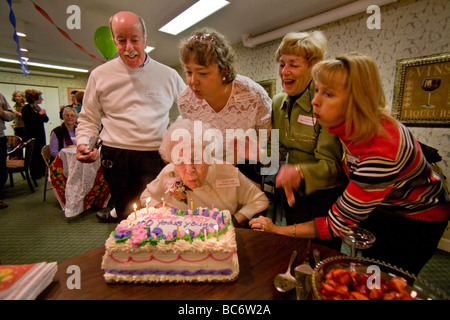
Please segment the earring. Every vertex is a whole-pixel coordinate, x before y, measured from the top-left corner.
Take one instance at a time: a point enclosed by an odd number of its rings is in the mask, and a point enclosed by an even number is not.
[[[226,79],[225,75],[222,79],[223,83]]]

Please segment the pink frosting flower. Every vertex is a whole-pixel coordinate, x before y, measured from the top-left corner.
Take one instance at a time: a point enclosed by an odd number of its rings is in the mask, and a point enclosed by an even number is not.
[[[135,246],[138,246],[142,240],[146,240],[148,238],[147,233],[147,231],[143,225],[134,225],[136,226],[132,226],[132,235],[130,239],[130,243]]]
[[[118,232],[121,232],[130,230],[130,226],[128,225],[123,225],[119,224],[116,228],[115,230]]]

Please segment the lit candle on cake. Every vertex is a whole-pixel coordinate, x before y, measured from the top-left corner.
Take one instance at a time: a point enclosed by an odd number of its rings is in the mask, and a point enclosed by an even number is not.
[[[213,226],[215,227],[213,228],[217,230],[216,237],[217,235],[217,241],[219,241],[219,225],[215,225],[217,226]]]
[[[146,212],[149,213],[149,203],[151,199],[150,197],[146,199]]]
[[[211,213],[212,212],[214,212],[214,203],[212,203]]]
[[[177,223],[177,238],[179,238],[179,226]]]
[[[137,218],[137,211],[136,213],[137,206],[135,202],[133,206],[134,207],[135,221]]]
[[[191,199],[191,210],[193,210],[193,201]]]
[[[188,228],[186,231],[186,233],[188,236],[189,240],[191,240],[191,236]]]
[[[163,208],[164,210],[165,208],[165,202],[164,198],[162,198]]]

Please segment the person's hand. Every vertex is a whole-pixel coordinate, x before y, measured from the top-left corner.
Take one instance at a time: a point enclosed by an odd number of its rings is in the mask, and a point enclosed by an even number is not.
[[[293,191],[298,189],[301,184],[302,178],[300,173],[295,165],[282,165],[277,175],[276,180],[276,187],[284,189],[287,200],[290,207],[293,207],[295,203],[295,197]]]
[[[273,233],[278,233],[278,228],[272,221],[272,220],[264,216],[260,216],[258,217],[250,220],[249,225],[252,229],[260,231],[272,232]]]
[[[90,163],[94,162],[98,159],[99,155],[99,153],[98,149],[95,149],[91,151],[90,152],[88,147],[86,144],[82,144],[77,146],[77,160],[83,163]]]
[[[44,115],[46,112],[46,110],[44,109],[40,109],[39,112],[40,115]]]
[[[282,165],[280,168],[276,177],[276,187],[278,188],[282,188],[296,190],[300,187],[302,179],[300,173],[294,165]]]

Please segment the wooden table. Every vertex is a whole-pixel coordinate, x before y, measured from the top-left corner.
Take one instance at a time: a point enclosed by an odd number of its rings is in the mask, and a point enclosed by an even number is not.
[[[297,258],[292,267],[302,263],[306,253],[307,241],[270,233],[238,228],[236,231],[240,272],[237,280],[229,283],[183,283],[133,284],[106,284],[101,267],[101,262],[105,249],[101,247],[67,260],[58,264],[58,270],[53,282],[37,299],[72,300],[203,300],[295,300],[295,290],[285,293],[280,293],[274,288],[273,281],[277,273],[285,273],[293,250],[297,250]],[[67,268],[73,265],[80,267],[81,283],[81,289],[69,289],[66,282],[73,283],[70,278],[74,272]],[[313,243],[311,245],[311,253],[314,248],[320,249],[322,259],[332,256],[341,255],[338,251]]]

